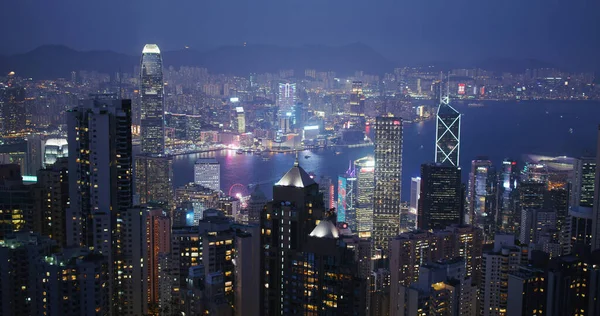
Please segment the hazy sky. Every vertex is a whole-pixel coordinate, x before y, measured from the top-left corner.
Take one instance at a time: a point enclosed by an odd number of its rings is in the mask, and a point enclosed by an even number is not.
[[[96,0],[92,1],[70,0],[3,0],[0,5],[1,53],[25,52],[43,44],[64,44],[77,49],[106,49],[133,54],[139,52],[144,43],[156,42],[164,49],[176,49],[188,45],[200,50],[230,44],[238,45],[242,43],[289,45],[317,44],[338,45],[359,42],[368,44],[392,60],[402,62],[447,61],[476,61],[492,57],[536,58],[580,67],[585,64],[600,65],[600,0],[311,0]]]

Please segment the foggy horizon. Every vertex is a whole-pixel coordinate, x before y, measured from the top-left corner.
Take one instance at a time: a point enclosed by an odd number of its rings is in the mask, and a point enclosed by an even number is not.
[[[135,0],[124,3],[106,1],[99,3],[71,3],[67,6],[34,1],[35,3],[9,2],[0,15],[0,27],[6,30],[18,27],[20,32],[7,32],[5,42],[0,53],[7,55],[27,52],[43,45],[64,45],[79,51],[106,50],[133,55],[138,54],[145,43],[156,43],[165,51],[181,50],[186,46],[198,51],[206,51],[224,46],[267,45],[294,47],[317,45],[337,47],[355,43],[367,45],[395,64],[406,65],[449,61],[470,64],[490,59],[534,59],[552,63],[565,68],[597,70],[600,63],[600,21],[595,13],[600,11],[600,3],[589,1],[523,1],[511,0],[496,3],[481,3],[470,0],[450,2],[435,0],[428,3],[385,1],[374,3],[359,1],[328,1],[280,2],[268,1],[253,3],[238,0],[222,1],[217,3],[185,1],[176,4]],[[29,17],[24,24],[23,17]]]

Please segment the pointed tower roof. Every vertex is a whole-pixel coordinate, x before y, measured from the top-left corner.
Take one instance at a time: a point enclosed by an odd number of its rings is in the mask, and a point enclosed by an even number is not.
[[[290,186],[299,188],[303,188],[313,184],[315,184],[315,182],[304,169],[299,166],[299,161],[297,156],[293,166],[275,185],[278,186]]]
[[[335,239],[339,238],[339,231],[337,228],[330,220],[325,219],[320,221],[320,222],[313,230],[313,231],[308,235],[312,237],[323,238],[331,238]]]
[[[267,198],[263,191],[261,189],[259,184],[257,184],[253,192],[251,193],[250,198],[253,201],[260,201],[267,200]]]

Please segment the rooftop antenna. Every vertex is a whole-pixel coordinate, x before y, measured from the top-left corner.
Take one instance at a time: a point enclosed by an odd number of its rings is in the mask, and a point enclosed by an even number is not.
[[[296,155],[294,165],[296,167],[300,166],[299,165],[299,151],[296,151]]]
[[[450,76],[450,72],[448,72],[447,79],[447,96],[449,101],[450,93],[450,84],[449,80]]]
[[[440,71],[440,80],[439,91],[440,89],[439,102],[441,103],[443,99],[443,73],[444,72]]]

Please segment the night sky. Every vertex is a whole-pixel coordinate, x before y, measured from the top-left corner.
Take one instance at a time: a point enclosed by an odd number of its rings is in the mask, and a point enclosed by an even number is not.
[[[474,62],[492,58],[535,58],[569,67],[583,69],[597,69],[600,64],[600,0],[317,0],[116,0],[86,1],[64,0],[58,1],[36,0],[20,1],[4,0],[0,6],[0,27],[3,31],[0,53],[8,54],[28,51],[44,44],[63,44],[79,50],[103,49],[137,55],[145,43],[157,43],[165,50],[179,49],[186,45],[201,50],[227,45],[254,44],[269,44],[291,46],[310,44],[339,45],[358,42],[368,44],[391,60],[402,63],[414,63],[434,61]]]

